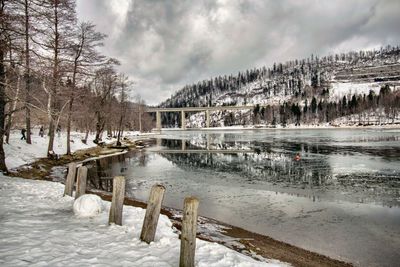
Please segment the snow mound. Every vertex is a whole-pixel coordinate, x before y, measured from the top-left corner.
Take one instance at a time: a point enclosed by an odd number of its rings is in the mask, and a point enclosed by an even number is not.
[[[103,204],[101,199],[99,196],[91,194],[85,194],[76,199],[73,206],[74,214],[79,217],[92,217],[96,216],[102,212],[103,210]]]

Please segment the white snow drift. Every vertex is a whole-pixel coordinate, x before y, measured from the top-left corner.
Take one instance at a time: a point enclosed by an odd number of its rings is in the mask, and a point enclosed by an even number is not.
[[[79,217],[93,217],[99,215],[103,210],[103,204],[101,199],[99,196],[92,194],[85,194],[87,195],[83,195],[76,199],[73,205],[73,210],[75,215]]]

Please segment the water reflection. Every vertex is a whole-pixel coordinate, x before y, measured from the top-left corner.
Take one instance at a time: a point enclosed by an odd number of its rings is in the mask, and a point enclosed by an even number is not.
[[[292,142],[228,141],[211,143],[209,137],[198,140],[163,139],[159,143],[164,147],[158,153],[181,168],[189,172],[195,168],[214,170],[220,172],[240,174],[246,184],[253,184],[261,181],[285,187],[304,189],[306,188],[325,191],[330,190],[338,191],[342,194],[358,193],[353,197],[360,202],[366,201],[379,202],[383,205],[399,205],[400,171],[394,166],[385,165],[380,161],[376,162],[376,157],[383,155],[382,160],[389,162],[398,161],[396,154],[400,150],[395,147],[379,149],[372,147],[368,149],[358,147],[354,148],[348,146],[344,148],[337,145],[303,142]],[[395,137],[378,138],[370,138],[379,141],[386,140],[393,141]],[[374,154],[375,158],[365,158],[369,154]],[[296,160],[296,154],[300,154],[300,159]],[[369,140],[363,137],[362,141]],[[367,164],[359,164],[360,161]]]
[[[94,160],[88,161],[83,164],[88,168],[88,187],[108,192],[112,192],[113,186],[112,180],[114,176],[123,175],[127,175],[127,171],[129,166],[135,165],[142,166],[146,166],[147,158],[145,153],[135,151],[125,153],[107,157],[98,158]]]
[[[324,154],[326,150],[321,150],[319,144],[301,143],[294,144],[281,142],[241,141],[228,141],[223,143],[209,142],[210,139],[204,138],[201,143],[199,140],[161,139],[157,142],[160,146],[153,151],[178,168],[190,175],[193,171],[206,170],[213,172],[216,177],[240,184],[269,186],[269,190],[313,198],[343,199],[355,202],[372,202],[387,206],[400,206],[400,172],[394,167],[390,169],[369,169],[376,164],[380,166],[383,162],[373,163],[377,159],[372,159],[370,164],[357,164],[358,160],[365,163],[366,159],[358,159],[355,154],[350,155],[345,151],[334,150],[339,157],[332,152],[328,155]],[[87,163],[89,170],[89,186],[106,191],[112,192],[112,177],[118,175],[125,175],[129,176],[135,171],[135,167],[146,167],[148,163],[155,159],[150,156],[153,152],[137,151],[116,156],[103,158]],[[218,173],[240,177],[240,180],[233,181],[233,178],[219,177]],[[300,155],[300,159],[296,159],[296,154]],[[351,165],[351,169],[346,165]]]
[[[119,156],[101,159],[88,163],[90,186],[112,192],[111,177],[124,174],[127,178],[127,195],[146,201],[152,184],[161,183],[167,188],[164,205],[180,209],[185,196],[194,195],[200,199],[200,214],[226,222],[334,257],[350,260],[364,266],[393,266],[400,256],[398,250],[400,243],[400,154],[399,131],[365,131],[351,130],[329,131],[310,130],[306,131],[282,131],[226,133],[183,132],[167,134],[156,141],[157,145],[145,151],[130,152]],[[300,161],[295,160],[296,154],[300,154]]]

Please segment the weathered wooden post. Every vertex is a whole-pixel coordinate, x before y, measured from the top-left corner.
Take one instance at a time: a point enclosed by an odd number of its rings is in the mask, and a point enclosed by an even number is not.
[[[184,207],[182,223],[181,239],[180,258],[180,262],[179,267],[195,267],[195,252],[196,242],[197,220],[197,211],[199,202],[196,198],[192,197],[187,197],[184,201]]]
[[[73,192],[73,190],[76,174],[76,163],[70,163],[68,166],[68,172],[65,184],[65,187],[64,196],[67,195],[72,196]]]
[[[123,205],[125,193],[125,177],[121,176],[117,176],[113,178],[113,190],[112,201],[109,216],[109,224],[114,223],[120,225],[122,225],[122,219]]]
[[[77,183],[75,195],[75,199],[79,198],[80,196],[85,194],[86,191],[87,177],[88,170],[86,166],[82,166],[78,168],[77,177]]]
[[[161,185],[154,185],[151,189],[149,198],[146,210],[146,212],[142,228],[140,239],[147,243],[154,241],[157,226],[164,194],[165,190],[165,187]]]

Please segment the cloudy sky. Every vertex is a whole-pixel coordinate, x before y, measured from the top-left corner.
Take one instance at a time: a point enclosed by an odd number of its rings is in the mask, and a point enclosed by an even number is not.
[[[223,0],[102,0],[77,0],[77,7],[79,20],[90,20],[98,26],[98,30],[109,35],[102,52],[107,55],[119,59],[122,63],[118,70],[127,74],[135,81],[134,90],[149,104],[158,104],[184,85],[189,84],[218,75],[235,74],[239,71],[297,58],[304,58],[314,54],[321,56],[343,51],[378,48],[382,45],[400,45],[400,0]]]

